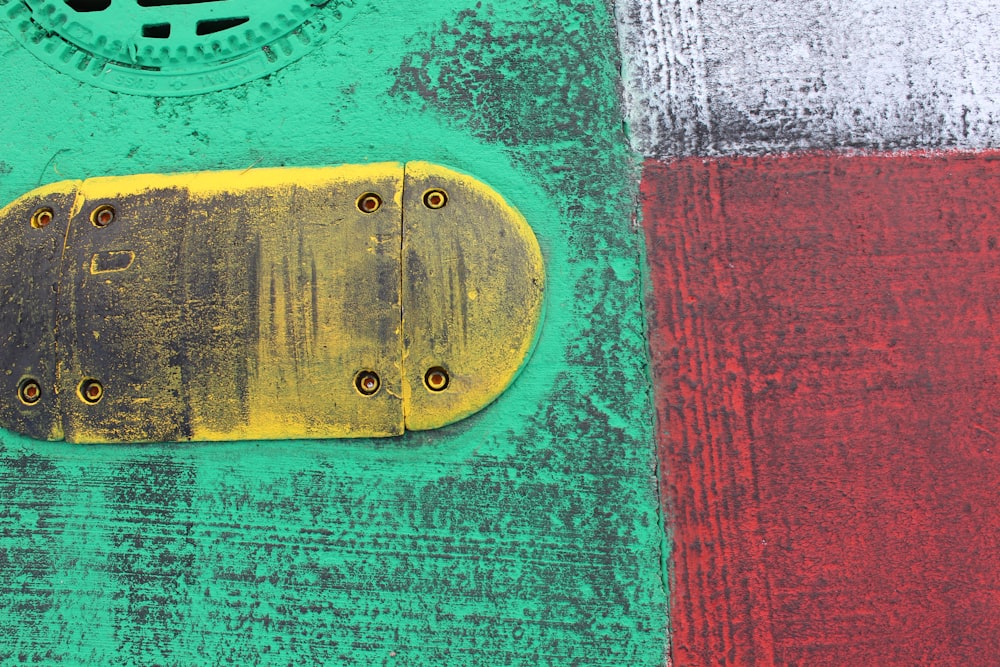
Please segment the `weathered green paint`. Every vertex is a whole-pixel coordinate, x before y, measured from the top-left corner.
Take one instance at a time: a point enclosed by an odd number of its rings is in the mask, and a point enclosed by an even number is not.
[[[229,88],[275,71],[304,56],[341,28],[342,22],[351,19],[361,3],[351,0],[286,0],[277,3],[272,0],[164,0],[153,2],[110,0],[23,0],[0,3],[0,20],[6,24],[9,33],[36,56],[67,76],[117,92],[171,96],[189,95]]]
[[[410,3],[371,3],[321,48],[272,76],[232,90],[189,98],[147,98],[112,94],[56,74],[1,32],[6,96],[0,102],[0,199],[7,201],[41,183],[100,175],[345,162],[428,160],[476,174],[530,219],[546,258],[548,307],[537,349],[515,383],[485,411],[444,429],[382,440],[80,447],[3,435],[0,466],[0,660],[103,664],[614,665],[660,665],[664,660],[667,622],[641,300],[640,241],[630,223],[636,168],[623,138],[617,102],[613,25],[605,4],[514,1],[486,7],[446,0],[417,8]]]

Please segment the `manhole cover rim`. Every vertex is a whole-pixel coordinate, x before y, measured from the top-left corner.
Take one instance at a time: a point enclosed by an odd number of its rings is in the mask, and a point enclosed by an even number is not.
[[[125,35],[94,34],[93,25],[101,20],[100,12],[83,12],[84,20],[60,0],[30,0],[19,2],[0,1],[0,21],[21,44],[49,66],[78,80],[118,92],[151,96],[182,96],[215,91],[236,86],[272,73],[294,62],[326,40],[333,31],[332,27],[358,8],[355,0],[343,0],[315,5],[293,2],[223,31],[196,36],[201,39],[178,39],[157,49],[155,38],[131,38]],[[156,20],[171,13],[155,12],[150,14],[136,14],[134,23],[123,31],[134,35],[143,25],[140,20]],[[186,17],[188,26],[197,25],[198,14],[189,10]],[[226,0],[214,4],[214,11],[200,16],[227,16],[217,10]],[[183,16],[177,7],[169,7],[174,16]],[[115,25],[122,27],[121,15]],[[189,8],[203,5],[183,5]]]

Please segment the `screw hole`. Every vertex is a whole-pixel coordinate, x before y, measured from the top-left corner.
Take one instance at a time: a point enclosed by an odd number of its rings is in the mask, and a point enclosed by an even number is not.
[[[18,385],[18,396],[21,402],[27,405],[33,405],[39,402],[41,398],[41,387],[37,380],[30,378],[26,378]]]
[[[84,379],[80,384],[78,390],[78,395],[83,402],[90,404],[96,404],[100,402],[104,394],[104,390],[102,384],[97,379]]]
[[[31,218],[31,225],[33,228],[40,229],[49,225],[52,221],[54,217],[53,209],[46,207],[36,209]]]
[[[380,196],[374,193],[365,193],[357,200],[357,207],[364,213],[373,213],[381,207],[382,203]]]
[[[439,189],[431,189],[424,194],[423,201],[427,208],[435,210],[443,208],[447,203],[448,198],[446,191]]]
[[[450,380],[448,372],[442,367],[433,367],[428,370],[424,377],[424,381],[427,388],[434,392],[439,392],[444,390],[448,387]]]
[[[99,227],[106,227],[114,221],[116,216],[115,209],[109,205],[101,205],[94,209],[91,215],[91,221],[94,226]]]
[[[355,385],[360,394],[367,396],[371,396],[378,392],[380,385],[380,380],[378,375],[371,371],[360,371],[355,378]]]

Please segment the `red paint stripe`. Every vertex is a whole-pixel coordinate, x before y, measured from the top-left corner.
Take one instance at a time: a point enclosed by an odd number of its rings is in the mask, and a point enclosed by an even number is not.
[[[824,155],[647,163],[643,182],[644,214],[654,286],[651,335],[669,527],[674,537],[672,608],[673,655],[675,666],[781,664],[831,665],[994,664],[1000,652],[1000,233],[1000,153],[843,157]]]

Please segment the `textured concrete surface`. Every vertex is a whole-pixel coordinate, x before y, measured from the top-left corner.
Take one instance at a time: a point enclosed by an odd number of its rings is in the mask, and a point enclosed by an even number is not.
[[[618,0],[617,7],[623,52],[627,115],[635,148],[648,156],[776,153],[811,148],[986,148],[1000,145],[1000,60],[996,48],[996,36],[1000,31],[1000,12],[995,3],[978,0],[927,0],[915,3],[835,0]]]
[[[1000,211],[997,206],[998,154],[921,156],[797,156],[648,162],[644,182],[644,210],[653,276],[651,340],[668,520],[675,541],[672,568],[672,646],[675,665],[993,665],[1000,650],[1000,523],[994,510],[1000,474],[998,455],[1000,362]]]
[[[540,239],[548,275],[547,308],[538,347],[521,376],[498,401],[470,419],[441,430],[376,441],[303,441],[93,447],[43,443],[3,433],[0,441],[0,663],[308,665],[662,665],[665,652],[664,538],[657,495],[646,346],[641,307],[641,236],[630,222],[638,170],[621,129],[613,22],[603,2],[514,1],[488,6],[448,0],[432,4],[366,2],[321,47],[270,77],[219,93],[169,99],[108,93],[54,72],[0,29],[4,90],[0,105],[0,200],[9,201],[40,183],[99,175],[229,168],[427,160],[468,172],[494,188],[523,213]]]
[[[996,367],[998,177],[995,152],[971,153],[1000,146],[1000,65],[996,51],[1000,8],[982,0],[932,0],[916,3],[832,0],[620,0],[616,3],[622,51],[627,124],[633,147],[645,155],[642,217],[653,275],[650,314],[665,511],[674,544],[670,565],[672,656],[674,665],[990,665],[998,652],[998,527],[990,511],[1000,476],[993,454],[997,434]]]

